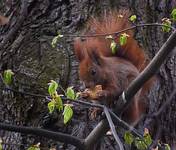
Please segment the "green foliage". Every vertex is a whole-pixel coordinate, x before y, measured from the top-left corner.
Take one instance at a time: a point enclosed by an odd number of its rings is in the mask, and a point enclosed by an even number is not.
[[[125,143],[129,145],[134,144],[136,146],[137,150],[145,150],[151,145],[152,141],[151,137],[147,128],[146,127],[144,131],[144,135],[141,139],[141,137],[134,137],[130,132],[126,132],[124,136],[125,142]]]
[[[54,80],[50,80],[52,81],[49,83],[48,91],[51,97],[52,95],[52,97],[58,92],[56,91],[58,87],[57,81],[56,83]]]
[[[63,103],[61,97],[58,95],[48,103],[48,107],[49,113],[52,113],[55,109],[59,111],[59,112],[63,110]]]
[[[53,48],[55,48],[57,43],[59,39],[63,37],[64,36],[58,33],[58,35],[54,37],[51,44]]]
[[[165,150],[171,150],[170,146],[167,144],[165,144]]]
[[[117,51],[117,45],[115,41],[113,39],[110,46],[110,47],[112,51],[112,52],[114,55]]]
[[[162,27],[163,32],[169,32],[171,29],[171,23],[170,19],[166,18],[163,18],[162,21],[163,26]]]
[[[130,36],[128,34],[124,33],[122,35],[121,33],[119,40],[120,46],[122,46],[126,44],[127,42],[127,38]]]
[[[58,94],[55,99],[55,106],[57,110],[62,111],[63,109],[63,103],[61,98]]]
[[[59,111],[63,111],[64,120],[64,124],[65,124],[71,119],[73,115],[73,111],[71,107],[71,105],[67,104],[63,105],[63,102],[61,97],[57,92],[57,88],[60,87],[64,92],[67,98],[75,100],[79,97],[80,93],[76,93],[73,89],[73,87],[68,87],[66,91],[62,89],[60,85],[53,80],[51,80],[51,82],[49,84],[48,91],[51,97],[51,101],[48,103],[48,107],[49,113],[53,113],[53,112],[55,109]]]
[[[111,47],[112,54],[115,54],[117,51],[117,44],[112,36],[113,35],[108,35],[110,36],[106,36],[105,38],[111,40],[110,49]]]
[[[27,149],[28,150],[40,150],[40,143],[37,144],[32,146]]]
[[[15,74],[11,71],[13,70],[7,69],[9,70],[5,70],[3,76],[3,80],[6,85],[10,85],[12,81],[12,76]]]
[[[147,146],[150,146],[152,144],[152,140],[150,134],[148,133],[144,135],[144,141]]]
[[[73,87],[68,87],[66,91],[66,97],[70,99],[76,100],[79,96],[80,94],[79,93],[75,93],[75,90],[74,92]]]
[[[66,105],[64,108],[64,113],[63,111],[64,119],[64,124],[65,124],[72,118],[73,112],[72,107],[71,109],[70,105]]]
[[[55,101],[53,100],[49,102],[48,105],[49,113],[52,113],[54,111],[55,107]]]
[[[176,21],[176,8],[174,8],[171,13],[171,18],[172,16],[173,21]]]
[[[137,149],[135,150],[145,150],[149,149],[149,148],[152,143],[152,139],[150,133],[149,135],[149,130],[146,128],[145,128],[143,137],[135,137],[129,132],[125,132],[124,137],[125,143],[129,145],[134,144]],[[168,144],[164,144],[165,148],[165,150],[171,150],[170,146]],[[154,149],[158,150],[158,147],[161,147],[161,145],[158,141],[158,146]]]
[[[28,150],[40,150],[40,148],[33,146],[32,146],[27,149]]]
[[[143,139],[142,139],[138,137],[136,138],[134,143],[138,150],[146,150],[148,148],[146,144]]]
[[[2,143],[2,139],[0,137],[0,150],[3,150]]]
[[[125,143],[129,145],[131,145],[132,144],[134,140],[134,136],[129,132],[125,132],[124,139],[125,139]]]
[[[132,15],[129,19],[130,21],[134,23],[136,21],[137,17],[136,15]]]

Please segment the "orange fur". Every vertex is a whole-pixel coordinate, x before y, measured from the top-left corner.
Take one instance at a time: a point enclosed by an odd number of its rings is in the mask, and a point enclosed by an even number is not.
[[[137,77],[141,71],[145,68],[148,63],[148,59],[143,50],[139,46],[136,41],[133,37],[133,33],[130,29],[127,33],[129,37],[126,44],[119,49],[118,49],[116,55],[112,54],[110,47],[110,41],[104,37],[88,37],[83,42],[80,38],[75,39],[74,45],[75,53],[78,59],[79,63],[79,75],[81,80],[85,83],[86,87],[91,88],[95,87],[97,85],[102,85],[103,90],[99,94],[99,100],[105,99],[108,104],[117,99],[121,92],[125,90],[133,79]],[[105,34],[119,31],[124,29],[130,27],[130,23],[128,22],[129,12],[127,11],[121,11],[117,12],[112,12],[99,18],[91,18],[88,23],[84,35],[101,34]],[[139,119],[140,115],[145,112],[146,108],[146,102],[139,100],[147,93],[151,86],[153,79],[146,83],[142,89],[136,94],[131,103],[124,113],[125,118],[130,122],[134,122]],[[118,37],[114,37],[115,40],[118,44]],[[119,15],[123,15],[122,19]]]
[[[128,17],[130,16],[128,11],[122,11],[116,12],[111,12],[106,15],[104,15],[98,19],[99,18],[91,18],[88,22],[86,29],[87,29],[84,34],[86,35],[97,34],[107,34],[115,32],[131,27],[130,22],[129,24]],[[117,51],[116,56],[122,57],[130,61],[131,62],[141,71],[144,69],[147,64],[147,59],[148,59],[145,55],[144,51],[140,48],[137,42],[133,37],[133,32],[134,31],[130,30],[125,32],[129,35],[128,39],[126,44],[119,49]],[[75,44],[75,48],[77,46],[81,48],[81,49],[86,48],[87,50],[92,49],[97,50],[104,56],[114,56],[111,51],[110,46],[110,40],[109,40],[104,37],[94,37],[90,38],[85,39],[87,40],[81,41],[79,38]],[[117,35],[116,37],[114,37],[116,42],[119,43],[119,39]],[[124,17],[119,17],[120,15]]]

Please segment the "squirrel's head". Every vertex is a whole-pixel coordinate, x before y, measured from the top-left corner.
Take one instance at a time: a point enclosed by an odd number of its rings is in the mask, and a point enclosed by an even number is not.
[[[79,74],[80,80],[82,80],[85,84],[86,87],[91,88],[95,87],[97,85],[103,85],[105,84],[107,79],[106,74],[107,74],[104,68],[104,60],[102,55],[97,51],[96,47],[94,47],[90,48],[90,46],[87,47],[85,43],[81,41],[79,40],[81,39],[77,39],[76,41],[75,39],[74,47],[76,56],[79,62]],[[89,49],[87,49],[88,47]]]

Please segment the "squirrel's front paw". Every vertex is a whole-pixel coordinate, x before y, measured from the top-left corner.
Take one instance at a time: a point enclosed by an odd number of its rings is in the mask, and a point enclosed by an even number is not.
[[[101,90],[102,91],[97,91],[96,96],[97,99],[104,98],[108,97],[107,96],[107,93],[105,91]]]

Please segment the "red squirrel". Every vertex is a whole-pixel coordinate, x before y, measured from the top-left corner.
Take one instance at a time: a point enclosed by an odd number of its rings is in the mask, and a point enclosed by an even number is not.
[[[75,40],[74,47],[75,45],[75,49],[82,49],[87,48],[87,50],[92,49],[99,51],[101,55],[110,57],[113,56],[117,56],[125,59],[130,61],[133,65],[137,67],[137,69],[141,71],[140,72],[144,69],[147,64],[148,59],[143,50],[139,46],[137,42],[133,37],[133,31],[131,30],[130,30],[123,32],[128,34],[129,36],[126,44],[118,49],[116,55],[111,52],[110,44],[111,42],[104,37],[106,36],[101,36],[97,37],[97,36],[89,38],[86,38],[86,40],[82,41],[79,38]],[[120,31],[127,28],[131,27],[131,25],[129,21],[129,12],[126,10],[120,10],[119,12],[115,11],[109,13],[98,18],[92,18],[88,21],[85,33],[84,32],[85,35],[100,34],[109,34],[111,33]],[[117,43],[119,43],[119,36],[116,36],[112,35]]]
[[[80,39],[76,39],[74,43],[74,47],[75,53],[79,62],[79,75],[80,79],[84,82],[86,87],[90,89],[94,89],[98,85],[102,85],[102,89],[96,92],[95,100],[100,101],[103,99],[110,105],[112,101],[117,100],[120,95],[128,86],[133,79],[135,79],[148,63],[146,60],[148,59],[143,50],[139,46],[136,41],[133,37],[133,33],[130,29],[127,33],[129,37],[126,44],[118,49],[116,55],[112,54],[110,47],[110,41],[102,36],[88,37],[83,41]],[[85,35],[101,34],[107,34],[119,31],[130,27],[130,23],[128,21],[129,14],[128,11],[120,11],[118,12],[111,12],[105,15],[99,19],[95,18],[90,19],[88,23],[87,30]],[[129,107],[125,110],[124,115],[128,122],[134,122],[138,120],[141,114],[145,112],[145,101],[141,101],[140,98],[147,93],[145,93],[150,86],[150,80],[135,96],[132,101]],[[118,44],[118,37],[114,37],[114,39]],[[89,94],[90,90],[86,93]]]

